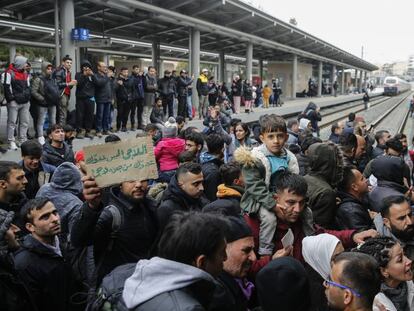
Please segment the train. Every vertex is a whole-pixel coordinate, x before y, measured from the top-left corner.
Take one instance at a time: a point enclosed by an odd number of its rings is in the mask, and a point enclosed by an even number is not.
[[[398,77],[394,76],[389,76],[384,79],[384,95],[397,95],[411,89],[411,84],[408,82]]]

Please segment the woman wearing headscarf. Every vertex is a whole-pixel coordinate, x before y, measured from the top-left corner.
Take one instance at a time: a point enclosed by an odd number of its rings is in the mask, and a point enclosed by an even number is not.
[[[406,311],[413,310],[414,306],[414,294],[413,273],[411,269],[412,261],[406,257],[400,244],[389,237],[379,237],[367,240],[364,244],[360,245],[355,251],[365,253],[374,257],[377,261],[379,265],[382,278],[381,292],[376,295],[373,306],[373,311],[385,310],[390,311]]]
[[[320,234],[315,236],[310,236],[303,239],[302,244],[302,254],[306,263],[305,268],[309,276],[311,292],[311,306],[309,310],[316,311],[329,310],[325,294],[325,289],[323,285],[323,281],[328,279],[331,269],[331,260],[334,255],[344,251],[344,249],[338,238],[329,234]]]

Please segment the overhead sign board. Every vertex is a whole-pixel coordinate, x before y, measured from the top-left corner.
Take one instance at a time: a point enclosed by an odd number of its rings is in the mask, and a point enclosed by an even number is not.
[[[111,39],[109,38],[91,38],[87,41],[77,41],[76,44],[77,47],[96,48],[106,47],[110,47],[111,45]]]

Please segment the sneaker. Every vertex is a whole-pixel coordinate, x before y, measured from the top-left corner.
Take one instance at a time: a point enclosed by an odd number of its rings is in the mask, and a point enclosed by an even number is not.
[[[130,130],[132,131],[136,131],[135,127],[133,126],[132,125]]]
[[[111,133],[111,131],[103,131],[102,134],[105,135],[110,135]]]
[[[13,141],[11,141],[9,145],[9,149],[12,150],[17,150],[18,148],[15,142]]]
[[[126,126],[125,128],[124,126],[121,130],[121,132],[127,132]]]
[[[94,137],[94,136],[91,132],[87,132],[85,135],[86,138],[93,139]]]
[[[7,149],[0,146],[0,153],[4,153],[3,154],[7,152],[8,150]]]
[[[85,135],[84,131],[81,131],[77,133],[76,138],[79,139],[84,139]]]
[[[98,138],[102,138],[103,135],[102,134],[99,130],[96,134],[96,135]]]
[[[45,139],[44,136],[40,136],[39,138],[38,136],[38,142],[42,145],[46,144],[45,143]]]

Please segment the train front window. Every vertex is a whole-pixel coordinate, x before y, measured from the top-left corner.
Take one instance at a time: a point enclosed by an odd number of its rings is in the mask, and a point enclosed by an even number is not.
[[[388,84],[393,84],[397,83],[396,79],[388,79],[384,82]]]

